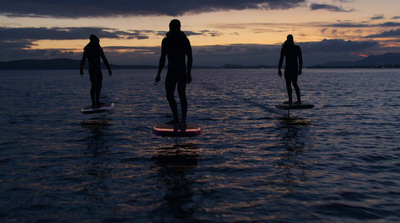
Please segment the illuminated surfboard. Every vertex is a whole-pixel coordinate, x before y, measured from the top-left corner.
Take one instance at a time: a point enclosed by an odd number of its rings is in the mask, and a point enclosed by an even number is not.
[[[201,127],[197,124],[189,123],[191,124],[181,125],[161,124],[156,124],[153,128],[153,133],[156,135],[166,137],[193,137],[197,136],[201,134]]]

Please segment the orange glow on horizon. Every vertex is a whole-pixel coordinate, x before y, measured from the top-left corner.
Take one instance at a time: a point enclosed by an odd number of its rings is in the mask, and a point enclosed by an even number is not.
[[[336,39],[355,42],[362,42],[373,41],[378,42],[373,47],[360,49],[352,54],[363,57],[383,52],[400,52],[400,43],[394,31],[400,28],[397,8],[392,6],[398,2],[394,0],[381,0],[384,2],[377,4],[373,0],[353,1],[346,1],[328,0],[330,4],[340,6],[344,9],[355,9],[347,11],[325,9],[311,10],[309,3],[286,9],[264,9],[226,10],[184,14],[176,17],[182,24],[182,31],[186,33],[192,45],[198,47],[249,44],[272,45],[276,46],[280,45],[285,41],[288,34],[293,34],[295,43],[315,43],[325,40]],[[2,26],[6,28],[24,29],[45,28],[52,31],[34,35],[25,39],[25,50],[58,50],[62,52],[81,53],[89,41],[89,36],[94,29],[100,40],[100,44],[106,51],[118,54],[153,54],[148,48],[160,48],[162,40],[168,30],[169,21],[176,16],[164,15],[160,16],[148,15],[137,16],[133,15],[106,17],[75,18],[35,17],[8,17],[0,14]],[[68,33],[67,37],[59,35],[58,30],[63,30]],[[325,4],[326,0],[314,0],[313,2]],[[81,28],[80,33],[71,31],[75,28]],[[75,39],[82,38],[82,34],[87,35],[87,39]],[[376,20],[375,15],[385,15]]]

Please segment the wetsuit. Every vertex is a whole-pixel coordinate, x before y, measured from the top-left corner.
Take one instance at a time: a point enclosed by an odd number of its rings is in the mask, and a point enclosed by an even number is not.
[[[168,59],[168,69],[165,84],[166,96],[168,100],[169,104],[174,116],[174,120],[172,122],[176,123],[179,120],[177,110],[177,104],[174,97],[174,93],[176,86],[177,88],[181,104],[182,116],[182,122],[186,122],[187,109],[186,88],[187,83],[191,77],[190,75],[192,63],[192,52],[190,42],[184,33],[180,31],[174,32],[169,31],[167,37],[163,39],[162,44],[162,49],[160,61],[160,69],[164,66],[166,56]],[[188,58],[188,68],[186,65],[186,55]],[[159,68],[159,74],[161,71]]]
[[[292,100],[292,89],[291,87],[292,83],[295,89],[297,97],[298,102],[301,102],[300,94],[300,90],[298,86],[297,81],[298,75],[302,74],[301,73],[302,67],[303,60],[302,62],[302,57],[301,48],[298,46],[286,41],[283,45],[281,51],[279,63],[279,70],[280,72],[282,65],[284,56],[286,59],[286,63],[284,75],[285,75],[286,85],[290,103]]]
[[[102,82],[103,78],[100,63],[100,57],[104,63],[107,67],[111,77],[111,71],[107,60],[104,54],[103,50],[98,43],[94,42],[90,42],[84,49],[83,57],[81,63],[81,71],[82,75],[83,66],[87,58],[89,65],[89,72],[91,83],[91,94],[92,106],[99,106],[100,102],[99,100],[102,86]]]

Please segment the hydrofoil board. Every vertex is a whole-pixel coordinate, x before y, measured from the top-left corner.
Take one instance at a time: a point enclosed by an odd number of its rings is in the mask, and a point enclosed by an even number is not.
[[[94,106],[94,107],[91,105],[85,106],[85,107],[81,109],[81,112],[85,114],[95,113],[99,113],[104,112],[111,110],[114,106],[114,103],[102,103],[102,104],[98,106]]]
[[[153,133],[156,135],[166,137],[193,137],[197,136],[201,134],[201,129],[199,125],[197,124],[189,123],[185,125],[175,125],[167,124],[161,123],[163,124],[156,124],[153,128]]]

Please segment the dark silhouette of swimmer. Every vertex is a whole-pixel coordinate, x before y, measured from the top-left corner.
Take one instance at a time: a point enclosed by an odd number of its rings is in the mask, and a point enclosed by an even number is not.
[[[168,69],[165,84],[166,96],[173,114],[174,119],[166,123],[169,124],[186,124],[187,110],[186,88],[186,84],[190,84],[192,80],[191,73],[193,59],[191,45],[189,40],[181,30],[181,24],[179,20],[175,19],[169,23],[170,30],[162,41],[162,45],[161,54],[159,62],[158,73],[155,79],[155,85],[161,80],[161,72],[164,67],[166,58],[168,58]],[[174,96],[175,88],[177,87],[181,105],[182,118],[180,123],[179,120],[177,105]],[[186,56],[187,58],[187,66],[186,63]]]
[[[293,83],[297,97],[297,103],[301,104],[300,90],[297,83],[298,75],[302,75],[302,64],[303,64],[301,48],[297,45],[294,44],[294,40],[292,35],[288,35],[286,40],[282,47],[280,55],[278,73],[280,77],[282,74],[281,69],[284,57],[286,58],[285,75],[286,84],[289,101],[284,103],[292,104],[292,90],[291,86]]]
[[[100,57],[108,69],[109,74],[111,77],[112,73],[108,61],[105,56],[104,52],[99,43],[100,41],[98,37],[94,35],[90,35],[90,42],[84,47],[84,51],[80,67],[80,73],[82,77],[84,75],[83,68],[87,58],[89,65],[89,72],[91,83],[91,89],[90,94],[91,92],[92,107],[100,107],[103,103],[99,102],[100,96],[102,85],[102,80],[103,78],[101,70],[100,61]]]

